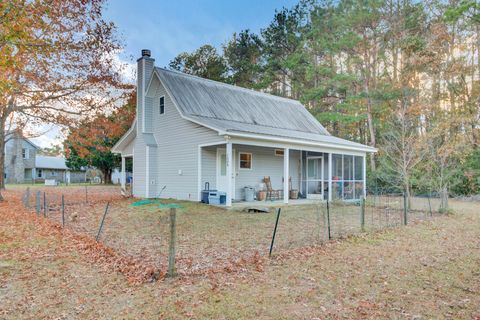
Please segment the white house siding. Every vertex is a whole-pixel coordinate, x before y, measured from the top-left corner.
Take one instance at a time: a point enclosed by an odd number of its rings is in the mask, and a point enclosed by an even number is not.
[[[212,146],[208,147],[202,147],[202,160],[201,162],[202,166],[201,185],[202,189],[205,187],[205,183],[208,182],[210,189],[216,189],[216,146]]]
[[[244,186],[252,186],[257,188],[258,184],[262,183],[264,176],[270,176],[273,188],[283,190],[283,156],[275,156],[274,152],[275,148],[260,147],[256,146],[238,145],[233,144],[233,148],[235,149],[237,158],[235,162],[236,166],[236,178],[235,182],[236,186],[235,191],[235,199],[240,200],[244,200]],[[292,189],[299,189],[300,183],[300,152],[295,150],[290,150],[289,165],[289,172],[292,179]],[[239,168],[239,152],[245,152],[252,153],[252,168],[251,170]]]
[[[133,167],[133,171],[135,174],[133,181],[133,194],[138,197],[146,197],[146,184],[145,180],[146,174],[145,176],[146,164],[146,145],[143,139],[142,134],[137,134],[135,139]]]
[[[225,141],[223,137],[219,136],[217,132],[191,122],[182,118],[165,89],[158,79],[154,76],[147,96],[153,97],[153,129],[154,135],[158,144],[156,160],[151,163],[150,168],[153,171],[155,167],[158,172],[151,172],[155,177],[156,186],[159,186],[158,190],[164,186],[166,187],[161,196],[162,198],[167,197],[186,200],[197,200],[198,194],[198,146],[201,144],[221,142]],[[159,114],[159,104],[161,96],[165,96],[165,114]],[[141,163],[146,161],[135,158],[135,170],[139,168]],[[137,146],[135,146],[135,154],[137,154]],[[136,170],[134,175],[138,178]]]
[[[252,186],[257,188],[259,184],[263,182],[263,176],[271,176],[273,189],[283,189],[283,156],[274,156],[274,148],[240,145],[233,144],[233,148],[235,151],[235,170],[236,174],[235,185],[235,199],[240,200],[244,199],[244,186]],[[209,183],[211,189],[216,189],[217,157],[217,148],[225,148],[224,144],[219,146],[211,146],[202,148],[202,189],[205,185],[205,181]],[[300,185],[300,152],[295,150],[291,150],[289,163],[290,167],[289,171],[292,178],[292,189],[299,189]],[[239,162],[240,152],[245,152],[252,153],[253,165],[251,170],[239,169]]]
[[[153,133],[153,106],[154,102],[153,97],[145,97],[145,132]]]
[[[135,139],[131,141],[123,150],[123,154],[126,155],[132,155],[134,150],[135,140]]]

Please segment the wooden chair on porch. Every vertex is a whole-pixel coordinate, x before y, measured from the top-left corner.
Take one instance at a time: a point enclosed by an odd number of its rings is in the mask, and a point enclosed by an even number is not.
[[[266,196],[266,200],[276,200],[280,199],[280,196],[281,190],[274,190],[272,186],[270,176],[264,176],[264,178],[263,180],[265,184],[267,191]]]

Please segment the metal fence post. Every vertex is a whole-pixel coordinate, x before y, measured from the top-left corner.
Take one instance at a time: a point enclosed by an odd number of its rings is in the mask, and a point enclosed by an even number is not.
[[[329,202],[328,199],[326,203],[327,207],[327,225],[328,235],[328,239],[331,240],[331,234],[330,217],[330,209]]]
[[[275,239],[278,225],[280,215],[281,211],[281,208],[278,208],[277,211],[277,213],[275,225],[272,237],[272,239],[269,252],[269,256],[270,258],[273,250],[273,248]]]
[[[363,233],[365,230],[365,197],[362,196],[361,199],[361,204],[360,202],[361,210],[361,214],[360,218],[361,230]]]
[[[105,218],[107,214],[109,206],[109,202],[107,202],[107,204],[105,208],[104,214],[102,218],[101,223],[99,227],[99,228],[96,238],[97,243],[98,241],[104,224]]]
[[[407,195],[404,191],[403,196],[403,212],[404,210],[403,219],[403,224],[406,225],[407,225],[407,211],[408,213],[407,206]]]
[[[85,186],[85,203],[88,203],[88,195],[87,186]]]
[[[176,244],[176,208],[170,208],[170,241],[169,248],[168,267],[168,271],[167,276],[170,277],[174,277],[176,274],[175,266]]]
[[[41,206],[41,195],[40,191],[37,191],[36,194],[36,214],[38,215],[40,214]]]

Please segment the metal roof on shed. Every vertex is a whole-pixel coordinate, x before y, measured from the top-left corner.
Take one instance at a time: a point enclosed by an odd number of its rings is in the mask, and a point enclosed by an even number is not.
[[[38,156],[38,154],[35,158],[35,167],[37,168],[50,169],[55,169],[68,170],[68,167],[66,166],[66,162],[65,158],[61,157],[47,156]]]

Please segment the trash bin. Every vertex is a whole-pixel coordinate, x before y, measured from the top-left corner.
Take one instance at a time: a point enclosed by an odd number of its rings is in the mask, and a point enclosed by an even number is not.
[[[208,204],[209,202],[209,198],[210,192],[217,192],[217,190],[213,190],[209,189],[209,182],[207,182],[206,181],[204,190],[202,190],[201,195],[202,193],[201,202],[204,203]]]
[[[250,186],[246,186],[245,188],[244,186],[245,200],[245,201],[250,202],[254,201],[255,188],[254,190],[254,188]]]

